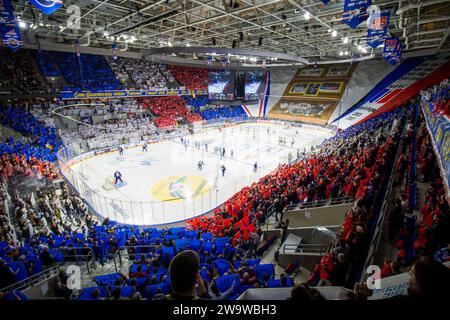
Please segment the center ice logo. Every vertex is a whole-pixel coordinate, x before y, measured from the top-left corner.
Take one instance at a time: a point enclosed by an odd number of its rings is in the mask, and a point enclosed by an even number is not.
[[[153,197],[161,201],[180,201],[186,199],[194,199],[199,195],[210,190],[210,187],[207,180],[199,176],[195,176],[187,175],[185,176],[173,176],[167,177],[157,182],[151,187],[150,192]]]

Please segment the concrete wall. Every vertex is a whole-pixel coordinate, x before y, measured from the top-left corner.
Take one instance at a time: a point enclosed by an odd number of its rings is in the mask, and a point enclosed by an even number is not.
[[[288,229],[288,235],[292,233],[293,234],[297,236],[302,238],[303,243],[308,244],[329,244],[329,241],[327,237],[320,237],[320,233],[319,235],[316,227],[304,227],[302,228]],[[342,227],[339,225],[333,225],[329,226],[321,226],[333,232],[334,233],[335,233]]]
[[[283,219],[290,219],[290,224],[294,227],[307,227],[320,226],[335,225],[339,225],[343,222],[345,214],[352,205],[352,203],[344,204],[305,209],[289,211],[285,213]]]

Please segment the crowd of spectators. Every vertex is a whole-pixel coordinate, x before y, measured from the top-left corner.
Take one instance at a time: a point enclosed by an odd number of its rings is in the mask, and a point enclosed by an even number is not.
[[[200,115],[196,113],[192,113],[187,109],[185,100],[180,96],[162,96],[158,97],[147,98],[143,99],[141,105],[143,109],[149,109],[155,117],[154,122],[158,128],[173,127],[177,126],[180,122],[184,120],[188,123],[192,123],[196,121],[201,121],[202,119]]]
[[[198,112],[204,120],[225,119],[223,118],[236,119],[240,119],[244,120],[248,118],[248,117],[244,110],[242,106],[219,106],[209,105],[209,106],[202,108],[197,109]]]
[[[171,73],[175,78],[182,86],[180,89],[184,88],[188,90],[208,90],[208,68],[200,68],[180,66],[168,66],[168,68]]]
[[[334,283],[344,283],[350,264],[356,260],[367,237],[372,205],[378,192],[386,178],[389,163],[392,159],[395,144],[403,118],[403,108],[339,132],[335,137],[325,141],[318,149],[311,152],[309,156],[291,165],[281,165],[272,173],[238,192],[221,207],[215,210],[214,216],[191,219],[187,224],[190,228],[204,232],[211,232],[218,236],[232,236],[232,243],[236,246],[253,244],[251,234],[259,229],[266,219],[265,215],[269,206],[274,206],[277,212],[281,212],[285,206],[293,203],[314,201],[345,196],[350,196],[357,199],[354,206],[347,215],[343,227],[342,233],[338,236],[335,250],[323,257],[321,264],[316,267],[310,279],[310,283],[315,284],[320,280],[329,280],[332,269],[336,267],[338,276]]]
[[[41,56],[44,65],[54,65],[55,62],[68,86],[63,89],[76,91],[85,90],[97,91],[106,90],[118,90],[122,89],[122,86],[116,78],[114,73],[104,56],[87,54],[80,54],[79,58],[75,53],[50,51]]]
[[[34,61],[29,52],[25,50],[20,50],[17,52],[13,52],[5,47],[0,47],[0,95],[15,95],[37,93],[47,92],[47,86],[43,83],[37,73],[38,71],[34,64]]]
[[[162,90],[173,88],[177,88],[178,84],[173,76],[167,69],[165,65],[153,63],[142,59],[124,58],[120,58],[116,60],[109,58],[109,62],[113,71],[115,72],[117,78],[123,83],[128,84],[128,89]]]

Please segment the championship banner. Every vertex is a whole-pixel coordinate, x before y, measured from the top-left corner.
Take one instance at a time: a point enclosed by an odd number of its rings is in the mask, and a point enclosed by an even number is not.
[[[371,0],[346,0],[344,4],[344,10],[342,16],[342,22],[346,23],[349,26],[354,29],[362,22],[366,20],[369,16],[367,10],[371,4]]]
[[[3,29],[3,27],[8,26],[14,26],[15,24],[14,14],[13,13],[13,9],[11,5],[10,0],[0,0],[0,28]]]
[[[35,6],[47,15],[49,15],[58,9],[62,6],[63,6],[63,1],[61,0],[29,0],[29,2]]]
[[[153,96],[192,95],[207,95],[209,90],[184,90],[173,89],[169,90],[123,90],[101,91],[82,91],[78,92],[68,91],[61,91],[61,99],[64,100],[81,99],[104,98],[125,98],[148,97]]]
[[[369,46],[375,49],[384,42],[387,34],[389,23],[390,15],[390,11],[379,12],[375,13],[370,16],[368,34],[367,38],[367,42]]]
[[[16,51],[21,48],[23,43],[20,31],[17,25],[10,27],[3,27],[2,36],[3,43],[10,49],[15,52]]]
[[[394,65],[400,62],[401,53],[402,49],[399,38],[387,38],[386,40],[385,38],[385,43],[382,54],[384,59],[389,63],[392,65]]]

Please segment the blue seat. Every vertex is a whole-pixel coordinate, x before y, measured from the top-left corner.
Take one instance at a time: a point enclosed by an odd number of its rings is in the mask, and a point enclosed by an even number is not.
[[[200,249],[202,241],[201,240],[193,239],[195,240],[190,240],[189,243],[189,249],[194,251],[198,252],[199,248]]]
[[[172,258],[173,260],[174,254],[174,248],[172,247],[168,247],[164,246],[162,247],[162,251],[161,253],[162,257],[166,256],[168,255],[171,261]]]
[[[161,283],[159,284],[147,286],[147,289],[151,295],[152,296],[156,294],[156,292],[158,289],[159,288],[161,289],[163,294],[169,294],[170,292],[170,284],[168,283]]]
[[[181,250],[185,250],[188,246],[189,242],[189,240],[185,239],[176,239],[174,245],[177,252],[181,249]]]
[[[216,284],[218,290],[222,293],[226,291],[232,287],[234,280],[236,276],[237,275],[233,274],[231,275],[221,276],[219,277],[215,280]],[[239,293],[240,281],[239,277],[235,280],[237,281],[235,291],[234,289],[233,295]]]
[[[205,241],[211,241],[213,240],[213,236],[212,233],[204,233],[203,232],[202,237]]]
[[[257,266],[256,264],[255,270],[257,277],[259,283],[264,283],[264,275],[267,273],[269,276],[269,280],[273,279],[275,273],[273,264],[258,264]]]
[[[110,274],[98,276],[94,277],[94,280],[99,286],[114,285],[116,280],[121,278],[120,274],[118,273],[112,273],[114,274]]]
[[[107,292],[105,287],[91,287],[87,288],[84,288],[81,293],[78,299],[81,300],[93,300],[92,298],[92,294],[97,288],[100,292],[100,294],[99,298],[106,298],[107,296]]]
[[[16,296],[22,301],[28,300],[28,298],[25,294],[20,291],[16,290],[14,296],[14,292],[12,291],[7,292],[4,297],[5,300],[8,301],[14,301],[17,299]]]
[[[281,279],[273,279],[268,282],[268,287],[271,288],[277,288],[282,287],[281,284]],[[293,283],[293,279],[290,277],[286,277],[287,282],[286,280],[287,287],[292,287],[294,282]]]
[[[16,273],[15,276],[15,280],[16,282],[21,281],[27,278],[28,278],[27,272],[25,267],[23,263],[21,262],[11,262],[7,265]]]
[[[190,231],[186,231],[186,237],[193,239],[197,239],[198,234],[197,230],[188,230]]]
[[[219,275],[220,276],[221,276],[230,269],[230,265],[228,261],[223,259],[218,259],[214,261],[213,264],[217,271]]]

